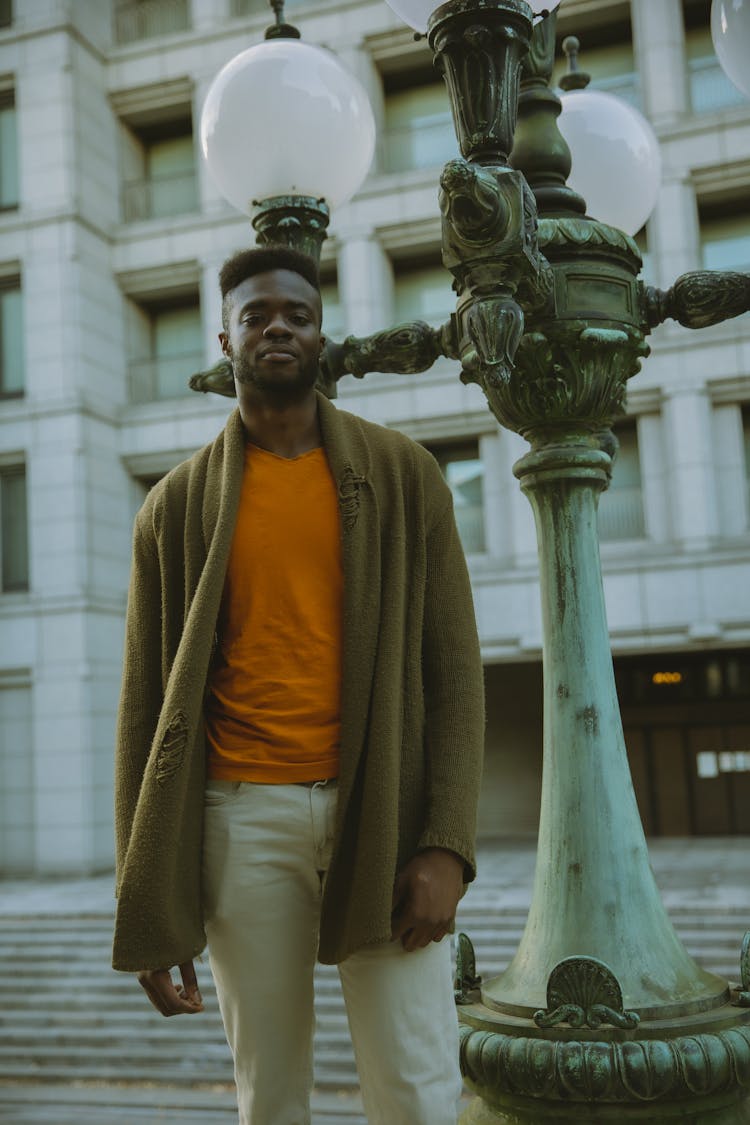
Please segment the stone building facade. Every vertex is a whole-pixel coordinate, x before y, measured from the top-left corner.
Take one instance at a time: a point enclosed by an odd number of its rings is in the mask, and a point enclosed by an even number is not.
[[[215,275],[225,256],[253,240],[247,221],[222,200],[206,172],[196,143],[201,106],[212,77],[239,50],[260,40],[271,16],[260,0],[3,0],[0,5],[0,724],[0,874],[83,873],[108,869],[112,862],[112,755],[132,517],[153,481],[215,435],[232,403],[186,390],[186,375],[217,360],[220,304]],[[610,629],[634,778],[649,833],[750,833],[750,509],[750,316],[698,333],[668,323],[652,336],[653,353],[631,385],[613,486],[602,502],[600,528]],[[477,386],[462,386],[454,365],[444,360],[420,377],[374,375],[340,382],[339,405],[407,433],[432,448],[452,486],[470,566],[487,673],[489,738],[480,830],[486,835],[535,832],[541,768],[541,629],[533,521],[511,469],[526,443],[496,425]],[[380,0],[288,0],[287,13],[308,41],[329,47],[360,78],[372,100],[380,137],[372,172],[354,200],[334,214],[323,256],[325,327],[335,339],[418,318],[441,323],[451,309],[450,277],[439,265],[438,169],[456,150],[446,95],[432,68],[428,51]],[[665,289],[679,273],[704,266],[750,269],[750,103],[731,88],[714,59],[708,32],[708,3],[689,0],[562,0],[559,35],[576,33],[594,84],[634,101],[650,119],[662,146],[663,182],[657,209],[640,236],[647,278]]]

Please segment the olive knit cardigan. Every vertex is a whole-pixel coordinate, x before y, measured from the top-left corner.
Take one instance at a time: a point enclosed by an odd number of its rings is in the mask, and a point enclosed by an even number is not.
[[[344,565],[344,641],[340,770],[334,847],[322,905],[319,958],[334,964],[365,945],[389,941],[392,888],[397,871],[421,848],[440,845],[464,859],[467,881],[474,877],[474,836],[484,731],[482,674],[469,579],[454,520],[450,493],[432,456],[405,436],[340,411],[321,395],[317,396],[322,439],[339,495]],[[237,512],[243,469],[244,429],[237,409],[216,439],[156,484],[136,517],[116,755],[117,914],[112,965],[126,971],[174,966],[198,955],[206,945],[201,910],[202,809],[205,774],[203,703],[226,567]]]

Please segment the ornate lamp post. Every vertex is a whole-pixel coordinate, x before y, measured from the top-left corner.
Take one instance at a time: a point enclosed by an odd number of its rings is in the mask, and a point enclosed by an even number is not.
[[[456,313],[439,331],[417,323],[326,347],[321,374],[331,393],[339,376],[374,371],[417,372],[443,354],[461,360],[461,379],[479,383],[498,422],[527,438],[531,448],[513,469],[534,510],[538,533],[544,629],[544,768],[538,856],[532,907],[518,951],[505,972],[481,986],[467,937],[460,938],[458,993],[462,1024],[462,1068],[477,1097],[463,1117],[467,1125],[644,1121],[726,1125],[750,1121],[750,955],[743,953],[743,991],[698,967],[678,940],[655,887],[628,767],[610,654],[597,537],[597,499],[609,482],[616,445],[610,426],[623,407],[626,381],[640,369],[649,330],[669,316],[697,329],[750,309],[750,277],[740,274],[687,273],[666,293],[639,282],[640,253],[629,235],[586,216],[584,200],[566,184],[571,159],[556,124],[561,102],[549,87],[554,51],[554,14],[533,29],[534,11],[524,0],[450,0],[428,16],[428,39],[449,91],[462,158],[448,162],[440,176],[443,258],[458,296]],[[317,186],[313,191],[268,190],[277,198],[259,205],[254,222],[259,241],[283,241],[318,251],[325,232]],[[193,388],[233,394],[226,368],[221,365],[192,379]]]

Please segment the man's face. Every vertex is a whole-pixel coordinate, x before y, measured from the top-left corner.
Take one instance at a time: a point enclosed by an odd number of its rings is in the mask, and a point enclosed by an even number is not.
[[[223,352],[231,361],[236,381],[276,397],[294,397],[311,389],[317,380],[319,355],[324,341],[320,333],[321,307],[319,294],[303,277],[289,270],[278,269],[247,278],[228,294],[230,304],[228,330],[219,336]]]

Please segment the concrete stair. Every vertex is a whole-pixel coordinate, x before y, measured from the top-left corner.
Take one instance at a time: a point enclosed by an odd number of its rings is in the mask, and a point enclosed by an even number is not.
[[[0,1121],[15,1125],[82,1123],[194,1121],[217,1123],[235,1121],[231,1063],[207,963],[197,968],[207,1012],[195,1019],[165,1020],[153,1011],[133,977],[110,970],[111,917],[108,912],[76,914],[73,902],[69,914],[8,916],[0,920]],[[339,981],[334,968],[319,967],[316,974],[317,1026],[315,1042],[315,1125],[364,1125]],[[474,942],[479,970],[486,979],[504,968],[517,947],[527,912],[525,905],[503,906],[502,889],[485,883],[469,892],[459,911],[459,926]],[[699,963],[733,981],[738,979],[740,942],[748,923],[747,906],[706,908],[691,904],[670,909],[680,937]]]

